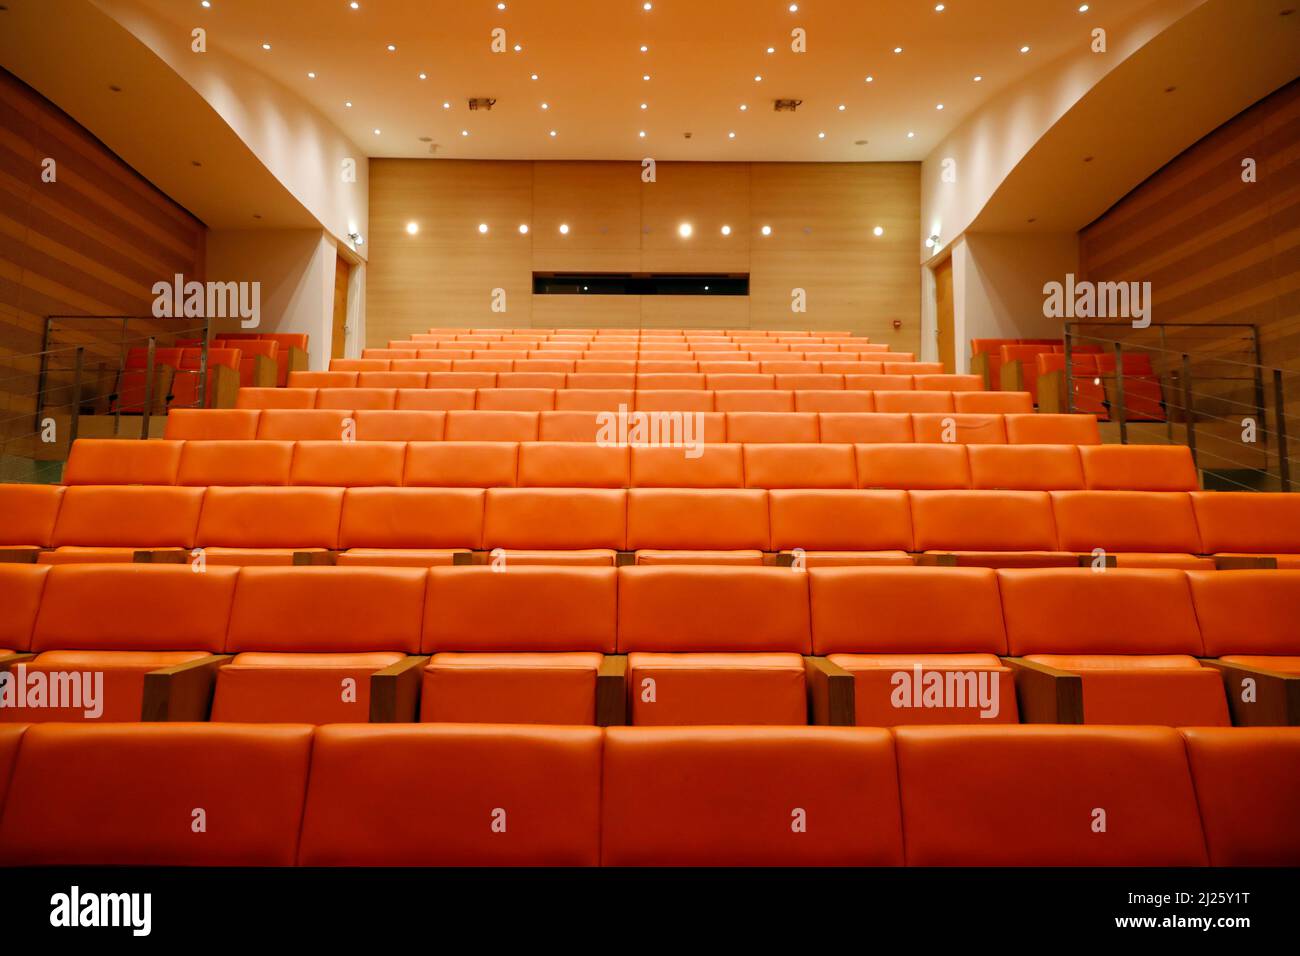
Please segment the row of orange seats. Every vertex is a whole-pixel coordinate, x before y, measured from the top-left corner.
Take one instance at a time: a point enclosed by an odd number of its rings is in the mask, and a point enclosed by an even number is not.
[[[752,339],[793,339],[800,338],[812,341],[833,340],[847,340],[869,342],[869,338],[847,330],[818,330],[810,329],[776,330],[746,328],[736,329],[714,329],[704,328],[682,329],[639,327],[585,327],[581,328],[511,327],[444,327],[430,328],[424,333],[416,333],[411,337],[432,336],[479,338],[495,340],[514,336],[548,338],[558,337],[593,338],[717,338],[737,340]]]
[[[904,390],[983,391],[979,377],[930,373],[922,363],[887,366],[894,370],[887,374],[872,374],[865,367],[860,375],[809,373],[799,374],[723,373],[688,371],[652,373],[571,373],[482,368],[476,370],[462,369],[446,372],[397,371],[381,372],[295,372],[290,375],[290,388],[455,388],[550,389],[717,390]],[[499,363],[477,362],[479,366]],[[886,388],[897,383],[900,389]]]
[[[496,552],[504,564],[688,564],[909,565],[917,561],[997,567],[1052,567],[1114,563],[1121,567],[1215,568],[1219,566],[1300,567],[1300,498],[1291,495],[1217,492],[784,490],[669,488],[228,487],[0,485],[0,558],[49,564],[202,558],[205,564],[329,563],[424,567],[472,561],[471,552]]]
[[[1300,731],[1291,729],[1017,728],[978,732],[959,728],[742,728],[724,729],[302,726],[138,725],[117,727],[32,726],[0,728],[0,865],[201,866],[720,866],[1293,866],[1300,862],[1300,833],[1293,816],[1300,799]],[[193,834],[193,806],[220,828],[220,839]],[[1095,807],[1105,808],[1107,825],[1097,830]]]
[[[838,374],[863,372],[882,373],[887,360],[860,361],[774,360],[750,360],[728,356],[709,360],[669,360],[640,361],[634,360],[529,358],[512,360],[513,372],[590,373],[691,373]],[[405,371],[442,372],[453,371],[453,362],[469,360],[493,360],[498,357],[492,353],[466,354],[443,358],[391,359],[331,359],[330,371],[363,372]],[[922,365],[921,374],[943,373],[943,363],[917,363],[890,356],[887,361],[891,364]]]
[[[680,448],[555,442],[454,443],[217,441],[81,439],[74,443],[62,478],[66,485],[262,485],[629,488],[646,487],[725,488],[813,488],[1190,491],[1199,489],[1197,471],[1187,446],[1102,445],[828,444],[716,444],[704,446],[698,458],[684,456]]]
[[[1187,572],[1168,570],[845,568],[818,569],[637,567],[613,568],[209,568],[200,575],[182,567],[0,565],[0,592],[9,611],[0,630],[0,667],[24,667],[18,683],[73,689],[59,674],[100,675],[92,693],[33,702],[11,695],[0,720],[16,722],[181,720],[265,722],[450,722],[672,725],[930,724],[1067,723],[1205,726],[1290,724],[1300,720],[1294,697],[1300,678],[1300,572],[1283,571]]]
[[[505,387],[456,388],[358,387],[332,388],[241,388],[234,407],[247,409],[344,408],[379,410],[498,411],[610,411],[691,412],[878,412],[890,414],[952,412],[979,414],[1028,414],[1034,411],[1027,392],[954,391],[933,389],[913,390],[910,378],[904,390],[836,390],[584,389]],[[401,377],[407,373],[376,373]]]
[[[603,444],[675,445],[729,443],[872,443],[1099,444],[1100,436],[1095,416],[985,413],[781,412],[632,412],[622,415],[617,409],[549,411],[448,410],[430,409],[439,390],[352,390],[320,390],[316,396],[317,408],[223,409],[178,410],[167,416],[165,436],[170,439],[278,440],[282,441],[345,440],[492,442],[597,442]]]
[[[843,352],[770,350],[720,351],[678,350],[658,348],[639,351],[634,349],[586,350],[568,347],[529,349],[434,348],[409,346],[404,348],[367,348],[362,351],[361,360],[416,361],[492,361],[504,363],[548,361],[581,362],[598,365],[576,371],[600,371],[599,366],[611,364],[642,366],[654,363],[689,364],[729,364],[754,361],[811,362],[833,366],[829,371],[849,372],[866,371],[856,366],[916,362],[915,353],[876,351]],[[924,363],[932,367],[938,363]],[[655,371],[653,366],[644,371]]]
[[[199,395],[200,368],[202,360],[202,348],[159,348],[155,350],[155,370],[170,369],[173,374],[168,395],[152,394],[150,400],[153,407],[193,408],[200,406]],[[148,351],[144,348],[130,348],[115,386],[116,397],[111,404],[114,411],[138,413],[143,410],[147,391],[157,387],[148,382]],[[237,372],[240,368],[243,354],[239,348],[213,348],[208,351],[207,360],[209,368],[225,367]],[[208,378],[206,403],[211,404],[215,386],[211,376]]]

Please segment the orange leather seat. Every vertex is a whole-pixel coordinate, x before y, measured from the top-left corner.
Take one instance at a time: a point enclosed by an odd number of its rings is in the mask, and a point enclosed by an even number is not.
[[[185,440],[251,440],[256,438],[260,416],[259,410],[240,407],[235,409],[177,409],[170,411],[166,417],[164,436],[168,439]]]
[[[483,549],[506,549],[508,562],[510,550],[533,551],[566,551],[607,549],[609,564],[614,562],[614,552],[624,550],[627,521],[626,491],[622,489],[512,488],[494,488],[487,491],[483,536]]]
[[[604,655],[596,652],[580,651],[574,652],[436,653],[425,670],[421,700],[421,722],[584,725],[594,723],[596,710],[596,677]]]
[[[408,866],[556,865],[561,866],[595,865],[599,862],[602,734],[596,727],[491,727],[452,725],[325,726],[317,730],[297,861],[304,866],[365,865]],[[358,780],[384,781],[382,786],[358,787]]]
[[[967,447],[972,488],[994,490],[1075,490],[1084,488],[1084,477],[1078,446],[1068,445],[972,445]]]
[[[207,564],[292,564],[293,553],[336,549],[343,495],[343,488],[232,488],[211,487],[207,491],[195,541],[204,550]]]
[[[600,389],[633,390],[637,388],[637,376],[633,371],[629,370],[625,372],[611,372],[579,371],[567,376],[565,386],[569,389]]]
[[[561,487],[626,488],[629,483],[629,448],[625,445],[599,445],[591,443],[539,442],[521,444],[519,453],[518,482],[521,487]]]
[[[453,563],[455,554],[481,548],[485,492],[479,488],[409,488],[350,488],[344,493],[338,543],[343,552],[337,558],[338,565],[395,566],[427,566]]]
[[[911,415],[905,414],[835,412],[822,412],[817,415],[819,427],[820,440],[824,443],[909,443],[913,441]]]
[[[852,445],[794,444],[769,445],[763,444],[744,445],[745,486],[751,488],[836,488],[849,489],[857,487],[854,450]]]
[[[184,442],[173,440],[130,441],[115,439],[79,439],[73,443],[64,471],[63,480],[64,485],[171,485],[176,483]]]
[[[616,426],[609,423],[617,421],[616,410],[590,410],[586,411],[555,411],[539,413],[539,433],[531,440],[548,442],[555,441],[570,443],[617,443]],[[614,434],[614,438],[606,440],[605,435]]]
[[[732,412],[726,414],[727,442],[756,443],[816,443],[820,441],[818,426],[818,415],[810,413],[748,412]]]
[[[1006,570],[998,572],[1010,654],[1082,676],[1084,722],[1100,724],[1147,724],[1225,726],[1230,722],[1220,673],[1196,662],[1205,652],[1185,573],[1168,570],[1121,570],[1059,569],[1030,571]]]
[[[1154,727],[1091,728],[1054,726],[1012,727],[903,727],[895,730],[906,859],[910,866],[1203,866],[1207,861],[1197,805],[1182,741],[1176,730]]]
[[[180,461],[176,484],[186,486],[226,485],[265,486],[285,485],[289,483],[290,469],[294,454],[294,443],[279,441],[213,441],[199,440],[185,442]]]
[[[1078,565],[1075,555],[1058,550],[1051,500],[1047,492],[1031,491],[914,491],[910,492],[914,542],[916,551],[954,554],[959,564],[987,567],[1070,567]]]
[[[49,546],[52,539],[65,487],[54,485],[0,484],[0,550],[30,550]]]
[[[828,412],[870,413],[876,411],[874,393],[865,391],[794,390],[795,410],[799,412],[823,413]]]
[[[801,549],[804,568],[831,564],[874,565],[911,565],[912,536],[909,506],[906,493],[901,491],[858,491],[789,489],[769,491],[771,550],[786,553]]]
[[[1279,568],[1300,569],[1300,495],[1218,491],[1214,492],[1194,492],[1190,495],[1204,551],[1208,554],[1262,556],[1275,557]]]
[[[534,411],[449,411],[446,418],[445,437],[446,441],[504,441],[513,442],[538,440],[539,413]]]
[[[314,387],[275,388],[265,387],[240,388],[236,397],[236,410],[309,409],[315,408],[318,389]],[[175,412],[194,410],[176,409],[169,412],[168,418]],[[210,408],[198,411],[215,411]]]
[[[843,374],[827,373],[786,373],[776,375],[775,389],[786,390],[843,390],[845,386]]]
[[[352,360],[356,362],[367,364],[363,367],[359,367],[353,370],[362,371],[382,371],[389,370],[397,372],[420,372],[424,373],[435,372],[445,373],[451,370],[451,359],[416,358],[410,359],[376,360]],[[369,366],[371,362],[375,363],[373,367]]]
[[[316,409],[340,409],[345,410],[368,409],[394,409],[396,401],[396,388],[318,388],[316,402]]]
[[[1061,549],[1088,554],[1099,548],[1116,557],[1119,568],[1166,567],[1188,569],[1213,566],[1213,562],[1194,558],[1203,550],[1189,494],[1179,492],[1103,491],[1060,491],[1051,494]]]
[[[1198,473],[1189,448],[1183,445],[1097,445],[1078,448],[1087,488],[1091,490],[1175,491],[1195,491],[1199,489]]]
[[[987,443],[1006,444],[1007,438],[1003,415],[916,413],[911,416],[915,442],[953,442],[965,444]]]
[[[135,548],[192,548],[206,489],[157,486],[77,486],[66,488],[50,542],[58,551],[41,553],[39,560],[53,563],[93,560],[130,562]]]
[[[311,727],[149,723],[111,726],[31,726],[23,736],[0,826],[0,866],[291,866],[294,862],[312,746]]]
[[[605,733],[601,858],[605,866],[681,865],[730,866],[900,865],[904,859],[893,744],[887,731],[845,728],[736,728],[609,728]]]
[[[954,410],[959,413],[988,414],[1033,414],[1033,397],[1027,392],[973,391],[963,391],[953,390]]]
[[[680,372],[646,373],[639,370],[644,368],[644,363],[640,363],[635,386],[637,390],[660,389],[685,390],[706,389],[706,376],[698,373]]]
[[[491,411],[516,411],[529,412],[552,411],[555,405],[555,390],[551,388],[498,387],[493,389],[478,389],[476,409]]]
[[[357,442],[386,442],[437,441],[442,439],[445,426],[445,412],[433,410],[358,410],[355,415]]]
[[[288,376],[288,388],[327,388],[334,389],[353,388],[357,387],[359,373],[351,371],[312,371],[301,370],[290,372]]]
[[[619,407],[632,408],[636,394],[634,390],[602,389],[577,389],[569,387],[556,391],[555,407],[556,411],[617,411]]]
[[[331,358],[329,371],[363,372],[386,371],[392,370],[397,371],[405,370],[428,371],[428,369],[420,368],[412,368],[406,369],[393,366],[393,362],[407,363],[414,360],[362,359]]]
[[[950,374],[939,371],[928,372],[918,369],[913,371],[913,388],[919,391],[946,391],[952,393],[970,393],[983,392],[984,386],[982,376],[966,374]],[[933,363],[941,369],[943,363]],[[924,365],[929,363],[914,363],[918,365]]]
[[[403,442],[355,441],[351,442],[333,441],[298,441],[295,446],[290,475],[290,483],[297,486],[314,486],[337,487],[401,485],[406,446]]]
[[[1185,742],[1211,867],[1294,866],[1300,863],[1300,829],[1295,826],[1295,808],[1300,805],[1300,728],[1192,728],[1179,731]]]
[[[793,391],[769,389],[760,391],[735,390],[714,392],[714,406],[718,412],[761,412],[794,413]]]
[[[357,387],[363,389],[421,389],[425,387],[427,375],[424,371],[360,371],[357,378]]]
[[[833,370],[844,373],[845,389],[859,389],[875,391],[896,391],[909,390],[913,388],[912,376],[908,374],[879,374],[881,366],[877,363],[875,372],[861,371],[854,371],[845,366],[835,365]],[[833,366],[829,363],[823,363],[823,370],[831,371]]]
[[[475,409],[477,392],[474,388],[461,388],[446,387],[442,388],[408,389],[398,389],[395,404],[395,410],[403,412],[416,411],[466,411]],[[441,428],[436,436],[427,436],[425,440],[441,439],[442,433]],[[384,410],[368,410],[371,415],[379,414]]]
[[[645,558],[693,560],[692,552],[732,552],[746,563],[761,563],[761,553],[770,549],[767,492],[756,489],[634,488],[627,492],[627,549],[638,552],[638,562]]]
[[[419,650],[427,575],[423,570],[400,568],[254,568],[242,569],[236,586],[225,649],[237,656],[219,670],[212,710],[213,721],[331,723],[369,720],[370,675]]]
[[[516,483],[518,467],[518,444],[513,442],[412,442],[408,443],[403,475],[405,486],[442,487],[513,487]]]
[[[702,446],[700,456],[695,458],[688,457],[681,448],[657,446],[635,445],[630,447],[630,487],[695,488],[741,488],[744,484],[743,445],[709,443]]]
[[[1099,428],[1094,415],[1018,414],[1006,414],[1004,418],[1008,444],[1060,444],[1097,445],[1101,443]]]
[[[951,413],[955,410],[951,391],[891,391],[879,390],[874,393],[874,398],[876,411],[884,413]]]
[[[351,412],[340,409],[268,409],[262,413],[259,421],[257,439],[282,441],[319,440],[337,441],[344,437],[346,424],[351,420]]]
[[[1191,572],[1188,576],[1206,655],[1219,658],[1226,663],[1283,674],[1300,674],[1300,637],[1295,622],[1300,619],[1300,570],[1237,570],[1230,572]],[[1286,691],[1258,681],[1255,695],[1248,701],[1244,694],[1238,697],[1238,706],[1257,705],[1266,712],[1286,714],[1286,700],[1270,699],[1271,695],[1285,695]]]
[[[811,646],[806,580],[788,569],[629,567],[619,569],[618,649],[628,654],[628,686],[633,724],[806,724],[807,704],[802,656]]]
[[[855,449],[858,484],[860,488],[897,489],[964,489],[970,487],[971,481],[966,446],[957,444],[881,444],[856,444]]]

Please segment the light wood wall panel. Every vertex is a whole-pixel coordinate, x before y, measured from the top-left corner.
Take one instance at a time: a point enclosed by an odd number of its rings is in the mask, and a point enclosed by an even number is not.
[[[655,183],[643,183],[640,163],[372,160],[366,342],[373,347],[432,327],[605,326],[850,329],[903,350],[919,350],[920,288],[919,164],[756,164],[740,163],[658,164]],[[530,292],[534,272],[749,272],[752,287],[749,297],[532,296]],[[492,287],[507,289],[508,313],[490,311]],[[807,291],[808,312],[791,312],[792,289]],[[683,241],[676,229],[686,220],[694,226],[693,237]],[[404,232],[410,220],[421,225],[416,237]],[[481,221],[491,226],[486,238],[475,231]],[[759,235],[762,224],[773,225],[772,236]],[[561,222],[571,225],[567,237],[557,232]],[[531,226],[526,237],[517,233],[520,222]],[[720,235],[723,223],[733,228],[730,237]]]
[[[38,362],[24,357],[40,351],[47,315],[151,315],[154,283],[180,273],[188,279],[203,279],[206,226],[151,185],[75,121],[15,77],[0,68],[0,420],[0,438],[24,435],[33,431]],[[76,331],[63,333],[56,345],[87,345],[87,397],[98,365],[108,373],[117,368],[121,323],[78,324]],[[42,181],[42,161],[47,157],[56,160],[57,181]],[[144,323],[132,334],[147,335],[150,323]],[[7,446],[10,453],[24,452],[22,443]],[[67,380],[55,373],[48,386]],[[158,331],[177,329],[157,322]]]

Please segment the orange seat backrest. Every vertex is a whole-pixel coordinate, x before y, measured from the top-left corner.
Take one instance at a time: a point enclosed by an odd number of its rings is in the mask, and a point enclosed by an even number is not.
[[[744,484],[743,445],[737,444],[720,444],[710,443],[703,445],[700,457],[687,457],[684,448],[636,445],[630,447],[630,487],[653,488],[741,488]]]
[[[629,448],[625,445],[603,445],[581,442],[524,442],[519,447],[518,485],[522,487],[627,488],[629,483]]]
[[[492,388],[496,386],[497,372],[480,372],[454,370],[446,373],[432,372],[428,374],[426,387],[431,389],[442,388],[467,389]]]
[[[745,487],[754,488],[834,488],[849,489],[857,487],[854,446],[846,444],[746,444],[744,450]]]
[[[588,488],[521,488],[492,488],[487,491],[483,537],[483,548],[559,550],[600,549],[624,550],[627,521],[626,491],[622,489]]]
[[[790,413],[795,412],[793,392],[789,390],[766,389],[768,390],[720,390],[713,393],[715,409],[719,412],[767,412]]]
[[[316,409],[342,409],[346,410],[365,409],[395,409],[396,388],[319,388],[317,392]]]
[[[868,413],[876,411],[874,393],[869,391],[829,390],[810,390],[798,389],[793,392],[795,410],[801,412],[835,412]]]
[[[960,491],[910,491],[915,547],[917,551],[938,550],[1010,551],[1054,551],[1058,545],[1050,497],[1046,491]]]
[[[1295,827],[1295,808],[1300,805],[1300,727],[1254,727],[1210,728],[1180,729],[1186,745],[1211,867],[1263,866],[1296,866],[1300,861],[1300,828]]]
[[[1300,495],[1279,493],[1233,492],[1191,492],[1191,498],[1205,553],[1234,552],[1300,554]]]
[[[511,442],[408,442],[404,473],[404,484],[409,487],[513,487],[516,483],[518,451],[518,444]]]
[[[483,726],[458,724],[424,725],[330,725],[317,729],[298,860],[303,866],[370,865],[397,866],[590,866],[599,862],[602,732],[594,727]],[[508,838],[482,822],[495,807],[508,808]],[[382,787],[358,787],[358,780],[383,780]]]
[[[74,442],[65,467],[63,481],[65,485],[175,485],[184,442],[174,440],[131,441],[116,439],[79,439]]]
[[[786,489],[769,491],[771,547],[774,551],[795,549],[845,551],[912,550],[912,536],[907,492],[900,491],[821,490]]]
[[[236,409],[254,410],[273,409],[310,409],[315,407],[318,389],[314,387],[278,388],[264,387],[241,387],[236,397]],[[195,410],[178,409],[169,413],[168,419],[178,413],[190,413]],[[210,415],[213,410],[202,410]]]
[[[878,412],[889,413],[940,413],[951,413],[954,409],[952,393],[948,391],[895,391],[879,390],[874,393],[875,408]]]
[[[566,388],[566,371],[532,371],[520,370],[518,371],[498,374],[496,389],[511,393],[526,390],[546,391],[552,393],[557,390]],[[553,408],[554,395],[551,393],[551,403],[543,407]],[[533,402],[541,402],[542,396],[535,396]],[[515,362],[516,367],[524,363]],[[492,407],[479,404],[479,407]],[[554,363],[565,365],[570,363]]]
[[[627,517],[627,549],[728,550],[754,549],[767,551],[770,543],[766,492],[758,489],[634,488],[628,492]]]
[[[344,492],[339,538],[339,548],[434,549],[477,549],[481,546],[485,491],[479,488],[365,488],[353,487]]]
[[[783,390],[843,390],[845,386],[843,374],[834,373],[783,373],[776,376],[775,388]]]
[[[52,538],[60,506],[65,490],[62,486],[46,485],[0,484],[0,546],[49,547]]]
[[[912,416],[903,414],[893,415],[877,413],[837,412],[820,412],[817,417],[822,442],[861,442],[873,444],[884,442],[910,442],[912,438]]]
[[[369,359],[353,359],[333,358],[330,362],[329,371],[364,372],[389,371],[430,371],[426,368],[414,368],[394,367],[393,363],[397,362],[405,365],[413,360]]]
[[[634,406],[637,411],[691,412],[713,412],[715,407],[715,394],[708,389],[688,390],[650,389],[635,391]]]
[[[260,414],[260,410],[239,408],[235,409],[177,409],[170,411],[166,417],[165,438],[179,440],[204,439],[252,440],[256,437]]]
[[[205,489],[161,486],[77,486],[68,488],[65,492],[51,539],[53,547],[73,546],[158,548],[193,546]]]
[[[187,441],[183,449],[176,484],[184,486],[231,485],[258,486],[288,485],[295,443],[282,441]]]
[[[1084,487],[1084,478],[1077,445],[970,445],[967,449],[971,475],[971,487],[978,489],[1047,490],[1076,490]]]
[[[1184,746],[1176,730],[1156,727],[1079,727],[1053,726],[917,727],[895,727],[907,864],[917,866],[1197,866],[1206,864],[1206,851]],[[1104,811],[1106,830],[1097,830],[1098,809]]]
[[[936,373],[928,374],[919,371],[913,374],[913,388],[920,391],[934,390],[949,391],[956,393],[964,393],[979,392],[983,390],[984,385],[982,377],[977,375]]]
[[[976,391],[953,391],[954,410],[961,413],[988,414],[1033,414],[1033,399],[1029,392]]]
[[[637,390],[652,389],[695,390],[706,388],[706,376],[698,373],[648,373],[639,372],[636,377],[636,386]]]
[[[210,567],[201,575],[182,565],[71,564],[54,566],[48,575],[30,645],[33,651],[67,650],[204,651],[218,654],[225,648],[226,632],[238,568]]]
[[[427,376],[424,371],[361,371],[358,376],[357,384],[358,388],[373,389],[425,388]]]
[[[1099,655],[1203,655],[1203,646],[1185,572],[1171,570],[1111,569],[1099,574],[1089,568],[998,570],[1010,654],[1017,656],[1033,653]]]
[[[0,606],[6,610],[0,617],[0,648],[10,651],[25,651],[29,649],[33,631],[46,579],[51,566],[32,564],[0,563]],[[3,783],[4,770],[0,765],[0,784]]]
[[[445,426],[445,412],[429,410],[360,410],[355,413],[356,439],[361,442],[441,441]],[[445,394],[435,390],[429,394]]]
[[[605,734],[601,863],[608,866],[672,865],[727,866],[890,866],[904,862],[893,744],[888,730],[872,728],[752,727],[707,728],[610,728]],[[821,825],[803,831],[792,825],[797,809]]]
[[[970,487],[971,482],[966,446],[959,444],[860,444],[855,446],[858,482],[861,488],[911,489],[962,489]]]
[[[913,389],[913,377],[908,374],[897,374],[857,373],[845,371],[845,388],[849,389],[906,391]],[[827,362],[823,367],[827,367]]]
[[[289,866],[294,863],[314,730],[306,725],[190,724],[147,723],[30,726],[22,740],[0,830],[0,864],[11,865],[168,866]],[[191,831],[194,807],[201,807],[215,828],[220,820],[220,839],[210,840]]]
[[[632,372],[609,372],[581,371],[566,376],[566,387],[570,389],[608,389],[631,390],[635,389],[637,376]]]
[[[231,612],[226,647],[227,652],[357,652],[398,651],[414,655],[419,649],[427,571],[418,568],[336,567],[287,568],[283,567],[247,567],[240,571]]]
[[[539,413],[539,426],[537,436],[528,440],[555,441],[574,443],[591,443],[605,440],[605,435],[614,434],[612,440],[617,441],[617,435],[611,432],[609,423],[614,421],[616,429],[617,415],[608,410],[584,411],[556,411]]]
[[[310,440],[342,440],[344,433],[345,425],[351,418],[351,411],[322,409],[268,409],[262,413],[259,424],[257,438],[287,441]]]
[[[358,384],[359,372],[351,371],[290,371],[288,377],[288,388],[330,388],[334,389],[343,388],[355,388]]]
[[[726,415],[727,442],[819,443],[818,415],[812,413],[748,412],[731,412]]]
[[[1201,544],[1190,496],[1181,492],[1107,491],[1060,491],[1051,493],[1061,549],[1088,553],[1100,548],[1110,551],[1201,553]]]
[[[398,389],[395,403],[395,411],[432,411],[471,410],[475,408],[477,394],[474,388],[429,388],[427,389]],[[377,410],[371,410],[371,414],[375,414]]]
[[[918,442],[951,442],[967,444],[983,443],[1006,444],[1007,437],[1003,416],[996,414],[916,413],[912,416],[914,440]]]
[[[1079,447],[1086,487],[1092,490],[1193,491],[1199,490],[1198,473],[1189,448],[1182,445],[1097,445]]]
[[[343,495],[343,488],[233,488],[211,487],[207,492],[197,534],[197,544],[202,547],[269,548],[319,548],[332,549],[336,547]]]
[[[429,574],[421,652],[562,652],[585,651],[613,653],[615,649],[618,596],[617,571],[610,567],[516,566],[502,573],[485,566],[467,567],[434,567]]]
[[[618,621],[618,646],[620,653],[636,651],[681,652],[775,652],[810,653],[811,639],[806,575],[779,568],[708,566],[628,566],[619,568]]]
[[[1237,570],[1230,572],[1189,572],[1188,577],[1206,656],[1247,655],[1300,656],[1300,570]]]
[[[446,420],[445,441],[500,441],[517,442],[538,440],[539,412],[533,411],[448,411]]]
[[[1006,654],[1007,650],[996,572],[982,568],[872,568],[835,567],[809,569],[814,654],[823,655],[838,653],[977,653]]]
[[[1008,442],[1012,444],[1063,444],[1096,445],[1101,443],[1099,428],[1095,415],[1019,414],[1008,414],[1004,416]]]
[[[290,475],[290,483],[294,485],[334,487],[401,485],[406,448],[405,443],[389,441],[298,441],[295,446]]]
[[[704,388],[715,390],[742,390],[749,391],[771,389],[775,388],[775,376],[770,374],[752,373],[716,373],[706,375]]]
[[[416,359],[373,360],[352,360],[356,362],[363,362],[376,361],[388,367],[384,369],[357,369],[360,370],[390,370],[396,372],[419,372],[423,373],[436,372],[450,372],[452,362],[448,359],[430,359],[418,358]]]
[[[636,393],[632,390],[602,389],[583,389],[566,388],[557,390],[555,405],[556,411],[616,411],[621,406],[632,409]]]

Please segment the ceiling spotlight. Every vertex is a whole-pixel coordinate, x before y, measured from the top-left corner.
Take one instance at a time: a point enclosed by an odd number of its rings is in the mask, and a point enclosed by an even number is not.
[[[565,235],[569,234],[570,228],[567,223],[562,223],[559,227],[560,234]]]
[[[448,101],[444,101],[443,105],[443,109],[450,109],[452,104]]]
[[[540,104],[540,108],[543,110],[548,110],[549,108],[549,104],[545,102],[544,102]]]
[[[760,75],[755,75],[754,80],[756,82],[761,82],[762,80],[762,76]]]
[[[210,5],[210,0],[201,0],[201,6],[205,8],[210,8],[211,4]]]
[[[421,73],[417,75],[420,80],[427,80],[427,73],[421,72]]]
[[[733,140],[736,136],[736,132],[732,131],[728,133],[728,138]]]
[[[646,103],[641,103],[640,106],[640,110],[644,110],[648,109],[648,104]]]
[[[900,54],[903,52],[903,48],[900,46],[901,47],[896,47],[893,49],[893,53],[896,54]]]
[[[912,130],[907,133],[907,138],[911,139],[914,138],[915,134]]]
[[[530,78],[531,80],[536,81],[539,79],[539,75],[535,73],[531,73]]]
[[[679,225],[678,230],[679,235],[683,238],[689,238],[693,232],[693,226],[689,223],[683,223]]]
[[[946,6],[942,3],[940,3],[935,6],[935,12],[943,12]]]
[[[739,108],[742,112],[747,110],[747,104],[741,104]]]
[[[316,77],[316,73],[311,71],[310,70],[307,74],[307,75],[309,79],[315,79]]]
[[[470,135],[468,130],[464,128],[461,132],[462,137],[467,137]]]
[[[652,10],[653,4],[649,2],[645,2],[643,5],[643,10],[648,11]]]
[[[345,101],[345,108],[351,108],[353,104],[352,103],[351,101]]]
[[[557,131],[555,130],[550,130],[549,132],[549,136],[552,137],[556,137],[557,135]]]
[[[386,48],[389,52],[395,52],[397,48],[394,44],[388,44]]]
[[[640,52],[644,53],[648,52],[649,47],[645,45],[641,45],[639,49],[640,49]]]
[[[799,8],[797,3],[793,3],[789,5],[789,12],[797,12]]]
[[[883,227],[879,226],[875,226],[872,231],[875,236],[879,237],[883,235],[884,231]]]
[[[506,3],[502,2],[498,2],[496,6],[498,10],[504,11],[506,8]]]
[[[1028,53],[1030,49],[1029,45],[1024,45],[1020,48],[1019,52],[1023,54]]]
[[[381,130],[379,128],[375,128],[373,131],[374,135],[379,135],[381,134]]]
[[[941,103],[936,105],[936,110],[943,110],[945,106]]]
[[[770,47],[766,48],[766,53],[769,54],[774,54],[775,52],[775,48],[773,47]]]
[[[929,248],[937,248],[939,244],[939,234],[933,234],[925,240],[925,245]]]
[[[837,110],[842,112],[846,110],[846,105],[842,104],[840,104],[837,108]]]
[[[770,236],[772,232],[772,227],[769,225],[763,225],[760,231],[763,236]]]
[[[266,51],[271,50],[271,44],[265,42],[261,44],[261,48]]]
[[[351,9],[355,10],[359,9],[359,4],[356,0],[352,0],[349,5]]]
[[[523,47],[519,44],[515,44],[513,48],[515,52],[522,52]]]
[[[720,231],[723,236],[729,236],[731,233],[731,227],[728,225],[723,225]]]
[[[874,82],[874,77],[871,75],[869,75],[865,77],[865,82],[870,83]]]
[[[480,223],[478,226],[478,232],[481,234],[486,234],[489,228],[486,223]]]
[[[644,74],[642,78],[644,82],[645,81],[649,81],[652,77],[648,74]]]
[[[982,75],[976,75],[972,78],[974,82],[981,82],[983,78]]]
[[[528,234],[529,230],[529,226],[526,224],[520,224],[518,228],[519,233],[523,235]]]
[[[410,235],[416,235],[419,231],[419,227],[418,223],[414,221],[411,221],[406,224],[405,231]]]
[[[821,139],[825,139],[826,135],[824,131],[820,131],[818,134],[818,138]]]
[[[1078,7],[1078,12],[1085,13],[1089,10],[1089,6],[1086,2]]]

